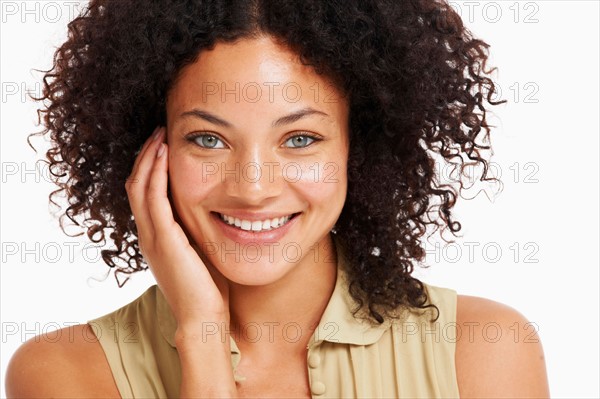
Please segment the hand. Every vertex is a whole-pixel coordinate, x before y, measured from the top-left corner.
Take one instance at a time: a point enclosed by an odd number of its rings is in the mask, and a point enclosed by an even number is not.
[[[136,223],[140,249],[177,320],[176,344],[180,360],[182,378],[180,388],[180,397],[237,397],[237,391],[231,366],[229,340],[221,339],[220,334],[202,337],[202,327],[204,322],[229,323],[228,297],[229,293],[227,280],[214,269],[208,269],[192,246],[182,227],[176,222],[167,193],[168,177],[168,146],[164,143],[165,129],[157,128],[144,145],[135,161],[132,173],[126,184],[127,194]]]
[[[166,128],[157,128],[144,145],[136,159],[131,175],[126,184],[126,188],[131,208],[134,215],[137,228],[140,250],[154,275],[160,288],[171,308],[178,323],[178,329],[188,325],[193,326],[209,321],[229,321],[228,296],[228,287],[227,280],[215,270],[209,270],[190,243],[182,227],[175,221],[170,202],[167,195],[168,173],[168,146],[164,141]]]

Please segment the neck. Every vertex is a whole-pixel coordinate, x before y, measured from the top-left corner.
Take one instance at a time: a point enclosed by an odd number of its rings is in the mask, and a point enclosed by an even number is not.
[[[337,254],[331,237],[329,233],[318,245],[318,256],[308,255],[281,279],[267,286],[247,286],[230,284],[229,300],[232,334],[238,345],[246,347],[256,347],[274,343],[281,347],[304,350],[328,303],[334,288],[337,274]]]

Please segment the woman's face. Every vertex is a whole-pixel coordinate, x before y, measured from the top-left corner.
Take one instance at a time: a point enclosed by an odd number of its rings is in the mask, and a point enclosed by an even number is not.
[[[184,228],[205,262],[209,262],[230,281],[246,285],[265,285],[279,280],[297,265],[323,261],[323,246],[343,207],[347,190],[348,124],[348,102],[326,79],[300,63],[294,53],[265,37],[258,39],[245,39],[232,44],[219,43],[210,51],[204,51],[195,63],[185,67],[167,98],[167,137],[169,148],[169,182],[174,208]]]

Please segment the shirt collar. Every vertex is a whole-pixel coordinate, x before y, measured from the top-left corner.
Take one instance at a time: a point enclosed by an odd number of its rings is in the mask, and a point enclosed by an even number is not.
[[[337,275],[334,290],[318,325],[309,341],[309,347],[313,347],[325,341],[333,343],[363,345],[368,345],[377,342],[386,330],[390,327],[390,323],[387,319],[381,324],[375,324],[364,317],[364,312],[359,312],[355,318],[352,312],[359,306],[349,293],[346,269],[347,259],[344,254],[342,246],[333,234],[337,257]],[[175,333],[177,324],[173,314],[160,289],[156,286],[157,305],[156,314],[160,330],[164,338],[171,346],[175,348]],[[230,337],[232,360],[239,359],[240,352],[233,338]]]
[[[344,344],[367,345],[377,342],[389,327],[391,323],[387,319],[381,324],[375,324],[367,319],[363,310],[357,312],[356,317],[352,314],[359,306],[349,293],[349,287],[347,271],[348,260],[343,250],[343,246],[334,234],[334,240],[337,256],[337,275],[334,290],[318,325],[309,342],[309,347],[317,345],[324,341]]]

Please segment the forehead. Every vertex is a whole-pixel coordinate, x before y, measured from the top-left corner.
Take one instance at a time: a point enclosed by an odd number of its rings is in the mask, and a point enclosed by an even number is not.
[[[206,104],[218,110],[227,104],[227,109],[250,107],[263,109],[267,107],[276,109],[317,105],[327,113],[344,114],[347,108],[347,101],[327,77],[317,74],[312,67],[301,64],[298,55],[288,48],[277,43],[270,37],[266,36],[255,39],[243,39],[233,43],[218,42],[213,49],[202,51],[195,62],[186,66],[180,71],[177,81],[169,93],[167,100],[167,114],[181,113],[192,105]]]

